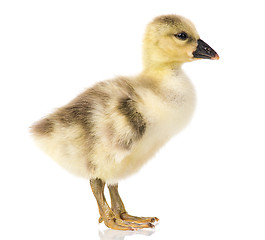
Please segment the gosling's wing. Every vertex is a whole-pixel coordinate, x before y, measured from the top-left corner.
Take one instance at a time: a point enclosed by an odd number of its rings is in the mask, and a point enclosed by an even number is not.
[[[142,100],[137,93],[136,87],[131,79],[123,78],[118,78],[114,80],[100,83],[97,87],[97,91],[104,92],[105,100],[100,102],[102,106],[95,106],[93,116],[94,130],[94,134],[98,140],[97,141],[96,145],[104,146],[106,152],[108,152],[110,156],[114,156],[115,161],[121,161],[125,156],[129,154],[134,145],[142,138],[145,133],[147,126],[144,115],[139,110],[139,104]]]
[[[142,137],[145,133],[146,129],[146,122],[143,115],[139,110],[137,104],[138,106],[138,102],[128,96],[126,96],[118,100],[116,109],[117,113],[116,118],[117,122],[114,124],[116,129],[115,130],[115,144],[120,147],[127,150],[131,149],[132,145],[137,141],[142,138]],[[115,118],[112,120],[115,121]]]

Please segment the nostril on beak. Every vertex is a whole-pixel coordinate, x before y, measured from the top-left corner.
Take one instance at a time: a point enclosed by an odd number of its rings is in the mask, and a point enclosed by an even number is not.
[[[205,51],[208,53],[212,52],[211,51],[211,49],[207,47],[206,46]]]

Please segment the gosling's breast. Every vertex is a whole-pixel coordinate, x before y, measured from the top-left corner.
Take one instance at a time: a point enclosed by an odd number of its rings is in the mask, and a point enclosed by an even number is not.
[[[150,89],[146,89],[141,92],[141,97],[143,100],[143,104],[140,104],[140,111],[143,112],[149,127],[150,134],[158,132],[160,136],[170,136],[175,134],[179,131],[185,127],[190,120],[193,114],[195,107],[196,100],[196,96],[195,91],[193,85],[189,79],[186,75],[182,70],[178,70],[171,75],[162,80],[160,85],[155,91]]]
[[[139,111],[143,114],[147,124],[146,131],[140,141],[136,143],[130,154],[121,163],[122,174],[130,175],[135,172],[157,152],[170,138],[176,134],[186,126],[190,120],[194,111],[195,105],[195,92],[193,86],[185,74],[181,73],[166,80],[159,90],[160,91],[154,91],[151,89],[143,89],[138,91],[143,102],[139,104]]]

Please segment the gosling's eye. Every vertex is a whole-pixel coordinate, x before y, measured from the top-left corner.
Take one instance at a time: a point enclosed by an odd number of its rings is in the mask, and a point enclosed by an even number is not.
[[[188,36],[186,32],[180,32],[180,33],[173,35],[179,39],[184,41],[185,40],[189,37]]]

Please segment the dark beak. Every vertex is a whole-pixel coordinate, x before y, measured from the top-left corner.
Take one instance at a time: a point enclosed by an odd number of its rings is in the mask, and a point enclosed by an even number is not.
[[[197,42],[198,44],[196,49],[193,53],[194,58],[208,59],[217,60],[219,59],[219,57],[217,53],[206,43],[200,39],[198,39]]]

